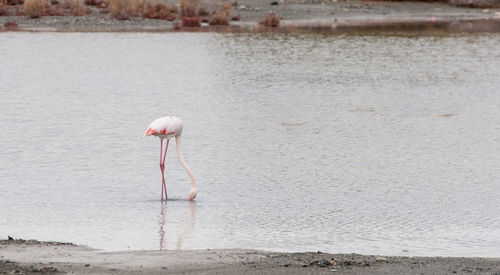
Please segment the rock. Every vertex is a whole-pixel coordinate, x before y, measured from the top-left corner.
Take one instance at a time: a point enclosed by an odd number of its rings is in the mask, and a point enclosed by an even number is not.
[[[56,268],[52,266],[46,266],[48,267],[44,267],[40,269],[40,272],[43,273],[56,273],[60,271]]]
[[[377,257],[376,260],[378,262],[387,261],[387,259],[383,257]]]
[[[323,259],[319,261],[318,265],[321,267],[325,267],[331,265],[330,261],[326,259]]]
[[[248,8],[248,7],[244,5],[240,5],[238,8],[238,10],[247,10]]]
[[[279,2],[277,1],[272,1],[270,4],[270,5],[275,6],[279,5]]]

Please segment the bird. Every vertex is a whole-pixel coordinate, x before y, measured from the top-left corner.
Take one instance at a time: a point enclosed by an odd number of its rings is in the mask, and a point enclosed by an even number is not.
[[[155,120],[151,123],[146,131],[142,136],[143,138],[149,136],[155,136],[159,137],[161,141],[160,154],[160,168],[162,175],[162,190],[161,199],[163,202],[165,194],[165,200],[168,198],[164,174],[165,160],[169,143],[171,138],[175,137],[177,155],[182,165],[189,175],[191,182],[191,188],[188,195],[187,200],[194,200],[197,195],[196,182],[192,171],[184,159],[181,150],[181,140],[183,127],[183,123],[181,119],[175,116],[170,115],[159,118]],[[164,154],[163,151],[163,142],[166,138],[166,144]]]

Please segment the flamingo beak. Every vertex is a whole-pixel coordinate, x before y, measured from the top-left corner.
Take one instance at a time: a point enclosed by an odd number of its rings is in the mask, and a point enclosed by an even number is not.
[[[142,139],[143,138],[149,135],[151,131],[151,128],[150,128],[142,135]]]

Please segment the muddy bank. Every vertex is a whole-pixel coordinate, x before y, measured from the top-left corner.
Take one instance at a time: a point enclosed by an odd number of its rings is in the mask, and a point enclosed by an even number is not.
[[[492,258],[452,258],[430,257],[395,257],[373,256],[353,254],[331,254],[319,252],[293,253],[284,253],[239,249],[224,250],[140,251],[106,252],[67,243],[47,242],[16,240],[0,240],[0,273],[34,274],[45,273],[104,274],[137,274],[141,273],[156,274],[164,273],[175,274],[328,274],[334,272],[345,274],[435,274],[456,273],[460,274],[475,273],[495,274],[500,272],[500,259]]]
[[[293,0],[273,1],[255,0],[241,0],[233,3],[231,13],[240,20],[230,22],[230,26],[209,27],[207,22],[200,27],[180,27],[180,19],[172,21],[132,17],[127,20],[119,20],[114,18],[109,14],[102,14],[96,11],[82,16],[45,16],[38,18],[29,18],[25,16],[15,16],[11,14],[0,16],[0,27],[9,22],[14,22],[18,27],[2,28],[3,30],[46,31],[80,31],[87,32],[130,31],[134,32],[141,31],[166,32],[171,31],[218,31],[222,32],[255,31],[296,31],[307,30],[314,31],[318,30],[339,32],[376,30],[381,31],[405,30],[412,31],[439,30],[447,32],[500,32],[500,9],[480,9],[468,7],[458,7],[441,3],[405,2],[335,1],[307,1]],[[278,15],[281,21],[277,28],[262,28],[258,23],[271,11]],[[171,5],[176,5],[174,0]]]

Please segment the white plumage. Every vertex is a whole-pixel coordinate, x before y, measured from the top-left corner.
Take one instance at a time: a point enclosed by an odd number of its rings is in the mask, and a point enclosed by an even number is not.
[[[167,116],[156,119],[152,122],[145,133],[144,133],[143,137],[150,135],[157,136],[161,138],[165,138],[169,139],[182,133],[183,124],[181,119],[175,116]]]

